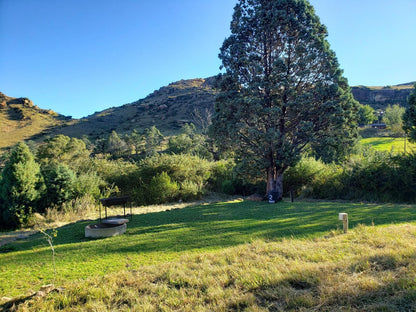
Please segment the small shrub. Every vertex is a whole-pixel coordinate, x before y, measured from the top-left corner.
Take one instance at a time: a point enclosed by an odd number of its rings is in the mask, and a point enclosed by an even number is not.
[[[184,200],[185,201],[187,201],[200,198],[202,196],[203,192],[203,191],[202,187],[191,181],[184,181],[182,184],[181,182],[179,194],[180,198]]]
[[[285,172],[284,177],[284,189],[286,192],[293,191],[298,197],[304,187],[311,184],[318,176],[323,174],[325,170],[327,170],[328,165],[326,165],[320,161],[310,157],[311,158],[304,158],[295,166],[290,168]]]
[[[174,182],[165,171],[153,177],[149,186],[148,191],[149,201],[150,203],[159,204],[163,203],[168,202],[177,198],[179,191],[179,187],[178,183]]]

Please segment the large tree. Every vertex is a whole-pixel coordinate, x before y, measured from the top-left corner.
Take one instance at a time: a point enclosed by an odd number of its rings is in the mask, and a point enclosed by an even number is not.
[[[359,105],[352,97],[347,81],[342,75],[337,59],[326,40],[327,30],[316,15],[312,6],[305,0],[240,0],[235,7],[231,25],[231,34],[224,42],[219,55],[225,70],[220,83],[221,92],[217,98],[212,133],[221,144],[231,146],[235,149],[238,159],[246,169],[265,172],[267,179],[267,194],[274,193],[280,199],[283,192],[282,182],[284,170],[296,164],[305,149],[311,149],[326,160],[332,160],[339,155],[346,152],[356,136],[356,113]]]
[[[408,101],[409,106],[408,106],[403,117],[403,128],[406,133],[409,137],[412,142],[416,142],[416,85],[415,83],[414,88],[414,89],[409,98]]]

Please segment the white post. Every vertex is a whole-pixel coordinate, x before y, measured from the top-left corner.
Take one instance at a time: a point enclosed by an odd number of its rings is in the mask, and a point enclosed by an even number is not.
[[[343,222],[343,229],[344,233],[347,233],[348,231],[348,214],[346,213],[339,213],[339,220],[342,220]]]

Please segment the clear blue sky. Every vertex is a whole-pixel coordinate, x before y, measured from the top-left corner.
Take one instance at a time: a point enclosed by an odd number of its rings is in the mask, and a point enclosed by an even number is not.
[[[12,97],[28,97],[41,108],[52,109],[62,114],[79,118],[113,106],[118,106],[143,98],[155,90],[171,82],[183,79],[208,77],[219,73],[220,62],[217,56],[223,41],[229,34],[229,25],[236,0],[11,0],[0,0],[0,91]],[[322,22],[328,27],[330,47],[335,51],[345,75],[351,85],[392,85],[416,80],[416,0],[310,0]]]

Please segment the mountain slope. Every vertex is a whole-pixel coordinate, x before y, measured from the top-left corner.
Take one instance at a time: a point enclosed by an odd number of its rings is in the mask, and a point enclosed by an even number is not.
[[[35,139],[43,136],[51,132],[55,128],[69,123],[72,119],[58,114],[51,110],[45,110],[33,105],[32,101],[27,98],[17,98],[9,97],[0,92],[0,150],[12,146],[22,140],[26,140]]]
[[[143,99],[118,107],[113,107],[81,119],[74,124],[59,130],[60,133],[70,136],[80,137],[83,135],[87,135],[93,138],[104,136],[114,130],[120,133],[132,132],[135,128],[139,132],[154,125],[166,135],[174,133],[178,131],[184,123],[192,122],[198,125],[204,123],[204,118],[212,112],[216,94],[214,87],[215,77],[204,79],[197,79],[183,80],[172,83],[155,91]]]

